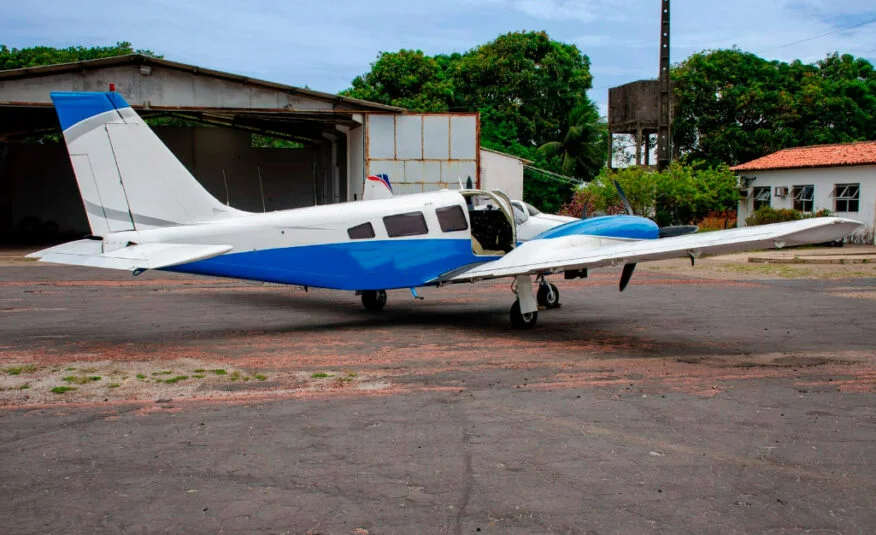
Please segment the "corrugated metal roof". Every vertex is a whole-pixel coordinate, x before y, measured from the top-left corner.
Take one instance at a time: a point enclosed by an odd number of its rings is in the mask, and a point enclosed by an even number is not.
[[[876,165],[876,141],[864,141],[853,143],[809,146],[785,149],[768,155],[730,168],[733,171],[749,171],[841,166],[868,165]]]
[[[372,111],[405,112],[403,108],[392,106],[281,84],[168,60],[139,54],[127,55],[68,63],[0,71],[0,81],[7,80],[42,76],[66,72],[87,70],[117,65],[133,64],[140,65],[158,65],[169,68],[240,83],[262,87],[305,96],[316,99],[341,103],[362,111]]]

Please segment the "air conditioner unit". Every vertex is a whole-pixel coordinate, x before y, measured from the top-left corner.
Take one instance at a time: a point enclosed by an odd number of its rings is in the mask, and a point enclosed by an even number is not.
[[[774,196],[779,197],[787,197],[789,194],[789,188],[787,187],[775,187],[774,190]]]

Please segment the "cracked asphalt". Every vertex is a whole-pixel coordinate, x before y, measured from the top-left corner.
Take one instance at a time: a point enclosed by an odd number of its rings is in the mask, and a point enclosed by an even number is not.
[[[507,284],[465,285],[419,292],[427,299],[415,302],[407,292],[393,292],[383,314],[366,313],[352,294],[160,273],[130,275],[66,267],[0,266],[0,369],[0,530],[4,533],[636,533],[873,533],[876,521],[876,279],[744,280],[709,278],[709,272],[641,271],[622,295],[617,292],[618,272],[606,270],[579,281],[556,280],[564,307],[542,313],[535,331],[511,331],[506,315],[512,299]],[[51,393],[65,375],[82,372],[102,377],[65,394]],[[172,384],[164,383],[164,370],[188,377]],[[194,379],[195,369],[229,371]]]

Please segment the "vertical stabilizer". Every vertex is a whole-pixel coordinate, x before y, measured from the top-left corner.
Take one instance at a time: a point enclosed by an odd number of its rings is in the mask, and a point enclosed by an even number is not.
[[[62,128],[92,232],[96,236],[124,230],[138,230],[207,221],[232,215],[239,212],[223,205],[206,191],[117,92],[97,93],[51,93]]]

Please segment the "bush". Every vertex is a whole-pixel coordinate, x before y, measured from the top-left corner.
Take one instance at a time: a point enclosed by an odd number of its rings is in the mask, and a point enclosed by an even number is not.
[[[735,210],[738,199],[737,178],[725,165],[715,168],[702,168],[697,164],[685,165],[675,162],[670,168],[660,173],[639,167],[631,167],[613,171],[605,169],[592,181],[575,192],[573,199],[563,207],[561,214],[580,217],[585,207],[587,216],[596,213],[614,214],[624,213],[624,207],[613,183],[614,179],[619,182],[629,200],[635,214],[654,218],[659,225],[690,224],[701,220],[711,213]]]
[[[762,206],[745,220],[747,226],[752,226],[799,220],[803,218],[803,214],[798,211],[790,209],[777,209],[767,206]]]

